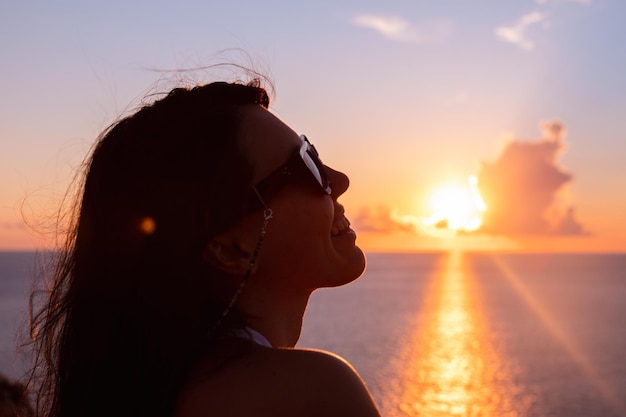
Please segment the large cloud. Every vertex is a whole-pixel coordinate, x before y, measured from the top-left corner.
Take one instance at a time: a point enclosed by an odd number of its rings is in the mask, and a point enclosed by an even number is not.
[[[543,138],[537,141],[527,141],[515,140],[509,143],[494,162],[484,162],[478,175],[480,188],[487,207],[483,220],[481,231],[505,234],[556,234],[577,235],[586,234],[584,228],[575,217],[574,207],[560,207],[561,202],[559,198],[566,185],[572,181],[572,175],[558,165],[558,159],[565,148],[565,127],[558,120],[542,124]]]

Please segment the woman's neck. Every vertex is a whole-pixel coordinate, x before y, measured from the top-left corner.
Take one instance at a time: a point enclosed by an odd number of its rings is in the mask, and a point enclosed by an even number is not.
[[[246,293],[245,289],[238,303],[238,308],[244,315],[248,326],[262,334],[270,342],[273,347],[294,347],[300,336],[304,315],[311,292],[296,296],[265,292]]]

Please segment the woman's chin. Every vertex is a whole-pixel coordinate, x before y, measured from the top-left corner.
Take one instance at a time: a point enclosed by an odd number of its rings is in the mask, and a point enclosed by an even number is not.
[[[356,280],[363,275],[366,268],[367,261],[364,253],[358,246],[353,245],[349,253],[342,252],[342,258],[339,266],[335,268],[333,272],[330,273],[329,281],[325,287],[336,287],[348,284]]]

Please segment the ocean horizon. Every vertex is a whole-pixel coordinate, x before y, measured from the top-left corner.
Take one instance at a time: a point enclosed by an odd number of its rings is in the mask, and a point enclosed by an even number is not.
[[[414,253],[368,253],[368,269],[360,279],[344,287],[316,291],[310,301],[298,347],[328,350],[348,360],[364,379],[383,415],[388,417],[439,416],[514,416],[522,417],[575,416],[612,417],[626,416],[626,325],[626,254],[614,253],[420,252]],[[16,333],[26,325],[29,295],[37,264],[35,252],[0,252],[0,372],[13,378],[21,376],[29,362],[16,356]]]

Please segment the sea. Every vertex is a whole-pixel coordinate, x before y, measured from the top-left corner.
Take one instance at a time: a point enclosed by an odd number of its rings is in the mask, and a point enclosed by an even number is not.
[[[316,291],[310,301],[298,347],[328,350],[348,361],[362,377],[384,417],[443,416],[571,417],[626,417],[626,254],[546,254],[438,252],[434,253],[368,253],[368,267],[363,276],[347,286]],[[17,378],[28,366],[27,358],[16,353],[16,335],[24,328],[30,290],[36,263],[34,253],[0,253],[0,373]]]

